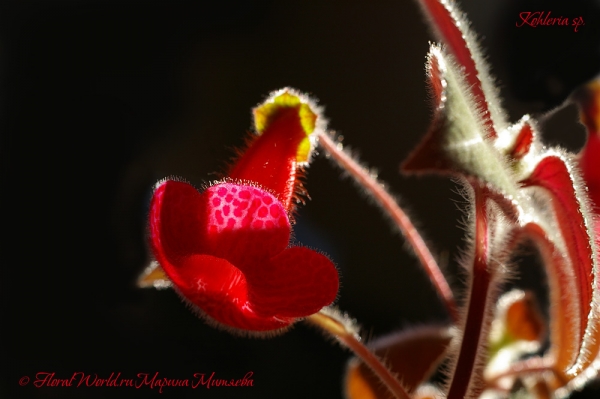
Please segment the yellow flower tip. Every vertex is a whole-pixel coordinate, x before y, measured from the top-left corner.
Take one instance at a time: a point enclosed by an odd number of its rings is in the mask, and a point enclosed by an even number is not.
[[[284,110],[292,108],[297,110],[300,124],[307,137],[298,145],[297,162],[302,163],[308,162],[314,144],[314,140],[311,136],[323,121],[319,107],[312,100],[293,89],[289,88],[285,88],[271,94],[265,102],[253,110],[255,130],[258,135],[262,134],[281,113]]]

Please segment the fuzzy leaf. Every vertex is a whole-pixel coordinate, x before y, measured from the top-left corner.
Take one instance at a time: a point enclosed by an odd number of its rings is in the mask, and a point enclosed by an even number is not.
[[[427,69],[436,102],[434,120],[428,133],[418,146],[403,163],[402,168],[404,172],[420,174],[425,173],[438,173],[459,176],[486,185],[496,201],[512,215],[516,212],[513,201],[519,196],[517,186],[511,178],[511,171],[505,160],[505,155],[499,152],[491,140],[487,138],[481,116],[479,104],[474,103],[460,69],[449,55],[445,54],[440,47],[432,44],[428,57]]]
[[[493,85],[488,69],[478,48],[474,35],[470,32],[468,20],[464,17],[454,1],[448,0],[419,0],[425,14],[429,19],[433,30],[438,39],[447,46],[447,50],[454,58],[463,71],[465,82],[468,88],[467,92],[479,108],[480,116],[485,137],[493,138],[497,136],[497,131],[504,128],[506,124],[499,102],[496,98],[496,91]]]
[[[427,326],[384,337],[373,342],[370,346],[378,356],[384,358],[391,371],[395,373],[409,392],[414,392],[420,384],[427,380],[441,360],[453,336],[448,328],[432,327]],[[361,362],[353,358],[349,363],[346,372],[345,386],[346,398],[351,399],[387,399],[393,397],[386,387],[381,384],[379,379]]]
[[[569,278],[574,279],[576,291],[570,294],[579,301],[579,314],[574,316],[581,321],[580,330],[577,335],[580,339],[577,349],[578,353],[576,362],[570,366],[567,370],[561,369],[567,379],[571,379],[582,373],[592,362],[598,354],[600,343],[596,336],[600,328],[600,316],[594,304],[600,299],[598,289],[597,255],[595,248],[595,240],[593,231],[592,216],[587,205],[587,197],[581,181],[576,173],[572,168],[572,163],[566,156],[562,156],[558,153],[549,152],[539,160],[528,178],[522,181],[524,187],[536,186],[544,188],[551,195],[554,218],[560,230],[560,236],[565,247],[564,251],[569,260],[564,265],[570,269]],[[553,322],[561,323],[571,323],[571,320],[560,319]],[[564,280],[559,279],[558,284],[566,284]],[[562,288],[561,292],[569,292]]]
[[[532,240],[539,250],[543,261],[548,278],[550,301],[551,305],[549,309],[550,344],[549,357],[553,359],[553,367],[563,372],[569,368],[576,360],[580,345],[583,338],[581,334],[583,321],[580,317],[580,302],[578,296],[571,293],[577,292],[576,284],[567,256],[553,242],[549,234],[549,229],[544,229],[537,223],[527,223],[523,228],[523,233]],[[563,382],[556,382],[555,385],[565,384]]]

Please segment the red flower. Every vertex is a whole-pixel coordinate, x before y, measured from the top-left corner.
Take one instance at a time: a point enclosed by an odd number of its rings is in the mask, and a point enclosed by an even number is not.
[[[265,104],[254,111],[257,134],[232,168],[229,178],[213,185],[201,193],[189,184],[174,180],[165,180],[157,185],[150,207],[150,243],[156,259],[181,296],[210,319],[222,325],[249,332],[277,330],[291,325],[296,319],[313,314],[334,301],[338,288],[338,276],[336,268],[326,256],[304,247],[294,246],[288,247],[291,231],[288,213],[293,208],[292,201],[298,189],[298,174],[310,157],[311,137],[316,128],[317,115],[312,110],[308,101],[288,90],[283,90],[273,95]]]

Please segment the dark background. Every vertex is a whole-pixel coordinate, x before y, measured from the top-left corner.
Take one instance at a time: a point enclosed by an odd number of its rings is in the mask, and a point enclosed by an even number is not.
[[[246,339],[213,329],[192,314],[173,292],[136,289],[135,280],[148,262],[145,240],[146,210],[154,182],[169,175],[181,176],[197,185],[214,178],[241,144],[251,125],[250,110],[271,91],[289,85],[318,97],[333,128],[374,168],[411,211],[434,250],[445,262],[454,288],[461,288],[455,260],[462,245],[459,220],[462,200],[449,180],[435,177],[420,179],[399,176],[398,166],[426,130],[430,117],[423,65],[431,37],[415,3],[407,0],[379,2],[177,1],[4,1],[0,6],[0,80],[2,249],[2,360],[5,371],[0,377],[0,398],[96,398],[160,396],[156,388],[49,388],[19,387],[19,379],[42,371],[55,372],[57,378],[67,378],[78,371],[106,378],[114,371],[129,379],[142,372],[178,379],[191,378],[194,372],[217,373],[218,378],[239,378],[252,370],[253,388],[166,388],[161,397],[250,397],[271,398],[340,397],[347,352],[302,323],[286,334],[269,340]],[[317,157],[309,171],[306,186],[313,200],[300,209],[295,231],[298,241],[329,253],[339,266],[341,282],[338,305],[362,323],[366,337],[376,337],[407,326],[448,320],[419,266],[378,210],[324,157]],[[477,1],[462,2],[488,54],[512,120],[527,112],[543,113],[563,102],[572,88],[600,71],[598,2],[494,1],[477,10]],[[572,108],[545,117],[548,142],[578,148],[585,137]],[[566,27],[515,28],[520,11],[548,11],[569,17],[582,16],[587,24],[577,33]],[[540,279],[533,266],[522,271],[525,281]]]

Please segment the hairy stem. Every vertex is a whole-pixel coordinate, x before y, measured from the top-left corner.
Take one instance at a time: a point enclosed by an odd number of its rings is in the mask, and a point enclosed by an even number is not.
[[[360,341],[360,339],[355,332],[347,328],[344,323],[326,312],[321,311],[306,318],[307,321],[317,326],[332,336],[344,346],[348,348],[370,368],[374,374],[378,376],[382,382],[397,399],[410,399],[410,395],[384,364],[364,345]]]
[[[467,306],[466,319],[464,325],[462,341],[459,346],[458,357],[448,391],[447,399],[463,399],[467,397],[477,397],[480,391],[474,386],[483,379],[478,369],[478,359],[485,348],[482,342],[487,310],[493,278],[492,272],[489,267],[488,234],[488,223],[485,191],[479,186],[475,186],[475,252],[473,262],[472,278]]]
[[[368,171],[349,155],[341,149],[335,141],[325,132],[318,135],[320,144],[342,169],[349,173],[352,178],[374,198],[376,202],[391,219],[412,247],[416,255],[424,267],[439,296],[443,301],[454,322],[458,322],[458,312],[453,294],[444,276],[426,244],[406,213],[400,207],[396,201],[378,181]]]

